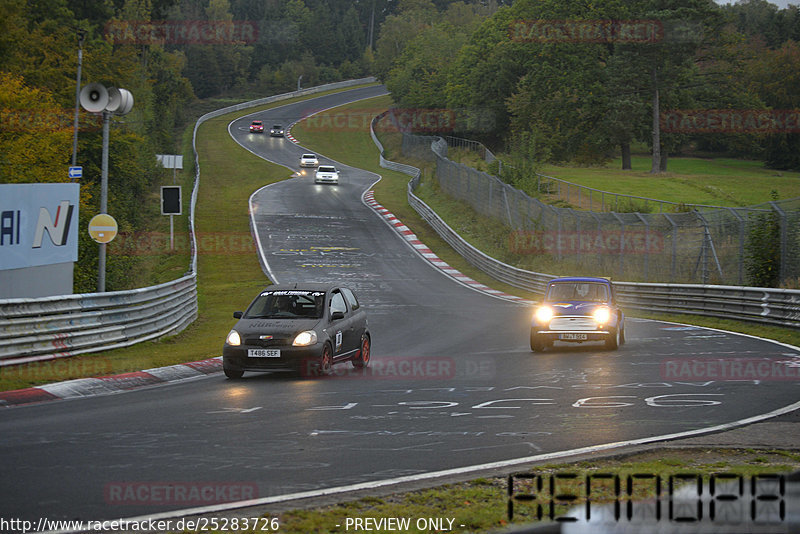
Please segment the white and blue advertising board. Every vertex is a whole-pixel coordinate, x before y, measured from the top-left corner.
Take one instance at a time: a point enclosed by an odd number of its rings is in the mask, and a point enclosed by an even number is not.
[[[80,187],[78,183],[54,183],[52,184],[0,184],[0,271],[78,261],[78,214]]]

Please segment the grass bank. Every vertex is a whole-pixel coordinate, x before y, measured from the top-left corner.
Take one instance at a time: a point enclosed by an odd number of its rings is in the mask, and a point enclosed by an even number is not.
[[[453,519],[454,533],[493,532],[511,525],[536,523],[536,504],[546,505],[545,499],[536,502],[516,501],[512,522],[508,519],[508,477],[483,478],[423,490],[377,495],[314,509],[275,510],[262,516],[278,519],[281,533],[294,534],[346,532],[345,525],[347,519],[408,518],[410,527],[401,532],[430,532],[434,530],[416,528],[416,520],[428,518]],[[747,482],[757,475],[786,473],[800,469],[800,453],[788,451],[742,449],[661,449],[651,452],[643,452],[628,456],[567,463],[550,463],[525,472],[545,477],[552,475],[577,475],[572,483],[561,479],[563,494],[586,495],[585,480],[587,476],[608,473],[618,475],[624,484],[628,476],[645,474],[660,476],[663,497],[670,476],[683,475],[709,478],[712,474],[727,473],[741,475]],[[592,511],[596,512],[603,503],[614,502],[611,484],[598,484],[593,487]],[[641,500],[655,496],[653,486],[636,484],[635,499]],[[587,499],[579,498],[568,506],[559,507],[555,513],[565,515],[572,506],[585,505]],[[515,493],[533,493],[529,483],[515,487]],[[597,486],[605,486],[605,491],[598,491]],[[392,532],[386,529],[377,531]]]

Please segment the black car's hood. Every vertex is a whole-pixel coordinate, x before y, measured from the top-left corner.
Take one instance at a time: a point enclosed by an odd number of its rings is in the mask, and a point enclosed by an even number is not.
[[[252,334],[289,335],[303,331],[312,330],[322,321],[318,318],[278,319],[247,319],[243,318],[238,321],[234,328],[241,334]]]

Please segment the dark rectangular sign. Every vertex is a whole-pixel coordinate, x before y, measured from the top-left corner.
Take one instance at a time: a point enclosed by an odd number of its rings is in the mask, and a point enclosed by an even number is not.
[[[161,186],[161,211],[162,215],[182,215],[181,190],[181,186]]]

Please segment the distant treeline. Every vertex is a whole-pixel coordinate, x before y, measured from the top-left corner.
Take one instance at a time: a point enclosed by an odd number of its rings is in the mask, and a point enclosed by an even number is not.
[[[800,13],[795,5],[782,9],[764,0],[747,0],[723,7],[710,0],[642,0],[591,2],[552,0],[517,0],[490,13],[478,9],[482,4],[470,4],[472,11],[455,3],[440,11],[422,0],[388,18],[381,31],[377,50],[395,43],[398,53],[376,57],[376,68],[400,106],[465,110],[453,133],[482,139],[495,148],[511,152],[518,160],[563,161],[591,164],[622,155],[622,168],[630,168],[631,146],[647,146],[653,155],[653,172],[667,170],[667,157],[688,151],[759,159],[775,169],[800,169],[800,125],[797,120],[800,103]],[[470,123],[470,117],[481,117],[480,123]],[[405,39],[397,34],[405,28]]]

